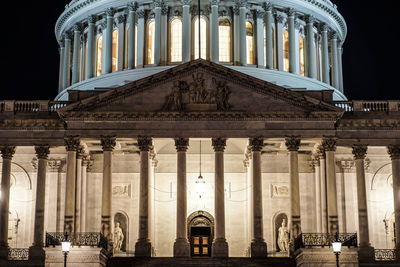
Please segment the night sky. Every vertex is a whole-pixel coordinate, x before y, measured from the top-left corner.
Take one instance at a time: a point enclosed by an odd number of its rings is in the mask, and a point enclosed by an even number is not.
[[[59,59],[58,46],[54,33],[55,22],[69,1],[63,0],[43,0],[37,1],[9,2],[3,5],[2,24],[3,28],[1,42],[3,47],[0,53],[3,67],[0,99],[53,99],[57,95]],[[387,0],[372,4],[367,1],[355,0],[331,0],[339,6],[339,11],[347,21],[348,33],[344,46],[343,64],[345,95],[350,99],[368,100],[379,99],[400,99],[400,69],[393,62],[400,62],[400,46],[398,9],[394,8],[395,0]],[[22,6],[16,9],[14,3],[18,3]],[[5,15],[7,9],[10,16]]]

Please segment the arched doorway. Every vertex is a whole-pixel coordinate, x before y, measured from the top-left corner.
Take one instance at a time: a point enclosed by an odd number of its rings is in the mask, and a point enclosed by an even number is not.
[[[198,211],[193,213],[189,216],[187,221],[188,229],[188,238],[190,243],[191,251],[191,257],[211,257],[211,249],[214,233],[214,219],[211,214],[205,211]]]

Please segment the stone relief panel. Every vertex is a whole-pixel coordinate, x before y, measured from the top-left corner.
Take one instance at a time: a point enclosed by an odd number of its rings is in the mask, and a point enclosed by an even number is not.
[[[274,198],[285,198],[290,196],[289,187],[289,185],[288,184],[280,183],[281,184],[276,183],[275,184],[271,184],[271,197]]]
[[[132,186],[131,184],[121,183],[117,183],[119,184],[113,184],[112,191],[112,193],[113,197],[124,198],[131,198]]]

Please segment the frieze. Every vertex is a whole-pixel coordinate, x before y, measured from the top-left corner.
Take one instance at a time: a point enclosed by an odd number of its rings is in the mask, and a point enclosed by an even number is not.
[[[271,184],[271,198],[286,198],[290,196],[289,185],[287,184]]]
[[[131,198],[132,187],[131,184],[126,184],[120,183],[122,184],[114,184],[112,188],[112,195],[113,197],[124,198]]]

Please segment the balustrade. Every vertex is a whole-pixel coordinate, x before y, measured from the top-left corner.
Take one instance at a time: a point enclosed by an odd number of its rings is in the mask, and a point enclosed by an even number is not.
[[[78,232],[74,233],[71,233],[68,237],[71,242],[71,245],[81,247],[81,246],[100,247],[107,249],[108,243],[107,238],[99,232]],[[46,232],[46,240],[45,247],[53,246],[53,247],[61,245],[61,243],[65,237],[65,232]]]

